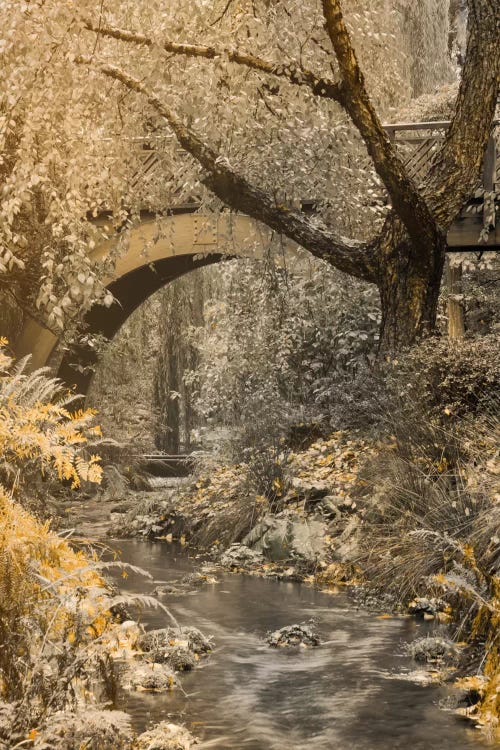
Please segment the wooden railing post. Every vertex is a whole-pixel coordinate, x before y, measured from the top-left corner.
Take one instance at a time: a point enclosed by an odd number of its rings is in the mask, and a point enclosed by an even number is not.
[[[497,151],[494,135],[492,134],[488,142],[484,160],[483,177],[484,196],[483,211],[483,224],[486,229],[495,228],[495,189],[496,173]]]
[[[448,256],[446,264],[447,306],[448,328],[448,338],[458,340],[463,338],[465,334],[465,328],[464,311],[462,293],[462,265],[452,265]]]

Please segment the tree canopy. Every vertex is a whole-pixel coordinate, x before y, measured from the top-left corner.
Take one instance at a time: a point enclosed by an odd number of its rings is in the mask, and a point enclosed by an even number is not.
[[[420,2],[418,11],[403,0],[373,5],[360,0],[311,2],[279,1],[208,2],[187,0],[172,5],[161,2],[120,3],[89,0],[76,4],[50,0],[20,3],[9,0],[4,4],[5,32],[0,43],[3,90],[0,101],[2,210],[0,223],[1,253],[0,282],[52,327],[61,329],[97,300],[112,304],[90,252],[103,233],[87,217],[111,210],[110,230],[135,217],[142,206],[164,213],[173,204],[196,198],[209,210],[228,208],[249,214],[349,274],[379,285],[389,345],[409,342],[433,325],[447,228],[476,184],[494,113],[499,87],[500,9],[488,0],[469,0],[467,47],[451,125],[425,182],[418,186],[411,180],[381,121],[431,85],[450,84],[456,75],[448,49],[448,3]],[[153,140],[160,155],[154,180],[139,180],[142,144]],[[311,217],[296,208],[304,197],[315,201],[316,213]],[[401,335],[395,333],[395,319],[400,319]],[[390,196],[391,208],[386,205],[384,191]]]

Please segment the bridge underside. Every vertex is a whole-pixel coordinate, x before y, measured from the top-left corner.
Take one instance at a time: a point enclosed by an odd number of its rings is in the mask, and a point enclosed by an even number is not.
[[[85,317],[85,333],[91,336],[101,335],[111,340],[127,319],[146,299],[164,286],[189,272],[231,258],[220,254],[212,254],[207,256],[193,255],[174,256],[162,259],[140,267],[112,282],[108,286],[116,300],[109,308],[95,304]],[[87,346],[75,346],[64,355],[59,366],[57,375],[61,380],[75,388],[78,393],[86,395],[91,382],[97,358],[96,351]]]
[[[272,235],[270,230],[244,215],[227,213],[219,215],[194,213],[191,206],[185,210],[172,213],[159,219],[145,215],[139,224],[104,240],[92,252],[92,260],[99,262],[106,261],[111,255],[115,257],[113,277],[106,279],[106,285],[117,301],[109,308],[95,305],[86,316],[86,334],[104,336],[110,340],[132,312],[153,293],[168,283],[193,270],[235,257],[243,257],[258,260],[264,258],[269,251]],[[57,350],[58,336],[35,319],[28,318],[15,345],[16,358],[31,356],[31,369],[49,366],[67,383],[85,396],[91,379],[97,353],[90,348],[76,346],[61,358]]]

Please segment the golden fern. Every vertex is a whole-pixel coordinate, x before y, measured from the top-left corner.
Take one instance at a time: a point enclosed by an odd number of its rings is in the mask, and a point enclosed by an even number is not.
[[[90,409],[71,412],[67,407],[75,397],[64,390],[60,381],[48,376],[47,369],[43,368],[32,373],[27,372],[28,357],[17,363],[6,352],[7,341],[0,338],[0,467],[3,471],[5,481],[11,481],[30,464],[35,464],[43,473],[54,472],[58,479],[69,481],[73,488],[80,486],[82,480],[100,484],[102,473],[98,456],[83,457],[81,452],[92,440],[101,435],[100,428],[92,424],[96,413]]]

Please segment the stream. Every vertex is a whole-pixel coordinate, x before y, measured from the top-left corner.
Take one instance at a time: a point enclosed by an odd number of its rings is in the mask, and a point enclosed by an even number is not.
[[[130,713],[138,731],[164,719],[185,724],[200,740],[200,747],[221,750],[365,750],[408,748],[415,750],[462,750],[485,747],[486,742],[470,725],[438,705],[447,699],[445,687],[422,687],[406,677],[416,666],[404,653],[404,644],[431,631],[432,625],[409,618],[384,619],[357,608],[345,594],[331,595],[299,583],[285,583],[243,575],[217,573],[218,582],[185,594],[171,594],[161,599],[183,625],[193,625],[214,639],[214,652],[192,672],[179,675],[183,687],[167,694],[119,692],[116,706]],[[150,594],[155,586],[180,579],[195,568],[195,562],[183,551],[171,545],[144,541],[122,541],[114,543],[124,561],[148,570],[154,581],[130,572],[127,579],[116,573],[116,583],[123,592]],[[264,642],[267,631],[313,618],[323,643],[316,649],[272,649]],[[170,625],[167,615],[159,609],[141,611],[141,622],[150,629]]]

